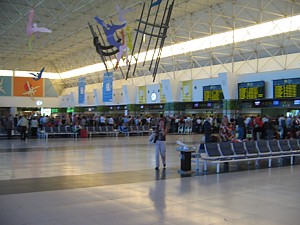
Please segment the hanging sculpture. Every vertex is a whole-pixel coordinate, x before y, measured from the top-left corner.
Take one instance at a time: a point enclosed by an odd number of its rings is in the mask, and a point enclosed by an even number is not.
[[[39,33],[49,33],[53,32],[49,29],[44,27],[38,27],[37,23],[33,23],[34,14],[34,10],[32,8],[29,12],[28,23],[27,21],[26,30],[26,34],[29,38],[29,42],[28,45],[31,50],[31,44],[32,40],[34,40],[36,34]]]
[[[109,24],[105,24],[103,20],[102,20],[96,16],[95,19],[103,28],[105,32],[108,43],[116,47],[119,51],[117,57],[116,70],[118,67],[118,65],[121,58],[123,54],[126,49],[126,45],[125,44],[123,45],[115,39],[115,32],[125,27],[126,25],[126,23],[120,24],[122,25]]]
[[[115,48],[116,47],[112,45],[106,46],[101,44],[99,40],[99,38],[94,30],[93,26],[92,25],[88,23],[88,25],[92,34],[93,38],[93,42],[96,49],[96,52],[100,55],[101,59],[103,62],[107,72],[108,72],[108,70],[105,58],[106,57],[108,56],[110,59],[111,61],[111,56],[112,56],[118,53],[119,51],[119,49]],[[121,39],[118,39],[117,42],[120,43],[121,41]],[[100,32],[99,33],[99,34],[102,40],[103,39]],[[98,30],[99,32],[99,29]]]
[[[44,67],[39,71],[41,72],[34,74],[36,73],[29,73],[35,77],[33,78],[32,79],[36,81],[37,81],[41,79],[42,75],[43,72],[45,68]]]
[[[153,6],[161,5],[159,4],[163,1],[161,0],[157,0],[157,1],[152,3],[150,7],[155,7]]]
[[[144,40],[145,40],[145,35],[149,37],[145,56],[143,60],[143,65],[144,67],[151,42],[154,41],[154,49],[151,61],[150,62],[149,70],[152,74],[154,83],[159,66],[162,49],[164,45],[165,40],[167,36],[167,32],[175,0],[166,0],[162,10],[160,10],[162,0],[155,1],[151,0],[151,3],[147,13],[144,16],[145,6],[144,2],[137,28],[135,29],[136,33],[130,60],[129,65],[131,65],[132,61],[135,60],[135,65],[133,71],[131,71],[132,76],[134,76],[136,71],[137,66],[137,62],[140,61],[139,58]],[[126,79],[128,79],[131,67],[129,66],[126,75]],[[138,48],[136,56],[134,56],[135,48]],[[146,16],[146,21],[141,19]],[[153,15],[154,13],[154,17],[149,15]],[[136,42],[140,41],[140,43]]]
[[[121,24],[116,25],[112,21],[110,24],[106,24],[103,20],[96,16],[94,18],[103,29],[106,36],[106,42],[110,45],[106,46],[105,42],[97,25],[99,36],[98,36],[91,25],[89,23],[89,27],[93,36],[94,45],[104,64],[107,72],[108,70],[106,56],[112,62],[112,57],[115,57],[116,61],[115,69],[119,68],[124,78],[128,80],[129,74],[134,77],[138,62],[143,62],[143,66],[145,66],[146,58],[149,51],[150,45],[154,46],[154,52],[150,61],[149,71],[152,73],[154,82],[158,69],[162,50],[166,38],[170,20],[175,0],[151,0],[148,11],[145,10],[146,3],[144,3],[141,12],[140,18],[136,20],[138,23],[137,29],[133,29],[136,31],[134,42],[132,39],[129,26],[127,26],[127,20],[124,18],[125,14],[134,11],[131,9],[122,9],[118,6],[115,7],[118,15],[118,20]],[[119,66],[119,62],[125,52],[126,56],[126,60],[127,70],[125,77],[122,70]],[[142,47],[146,36],[149,37],[147,47],[143,47],[147,50],[144,59],[139,59]],[[130,59],[127,57],[130,49]],[[131,65],[134,64],[133,70],[131,70]],[[141,19],[146,18],[145,21]],[[120,36],[119,39],[118,32]],[[99,40],[100,36],[101,40]]]

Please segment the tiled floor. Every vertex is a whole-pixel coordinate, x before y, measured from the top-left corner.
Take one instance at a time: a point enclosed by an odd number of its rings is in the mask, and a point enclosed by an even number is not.
[[[275,167],[268,169],[253,169],[218,174],[213,174],[214,168],[204,175],[202,171],[188,177],[183,177],[177,172],[180,167],[180,159],[174,142],[178,139],[190,144],[196,145],[201,139],[199,135],[169,135],[167,143],[167,170],[154,171],[154,147],[147,143],[147,137],[101,137],[89,139],[68,139],[30,140],[23,142],[19,140],[0,140],[0,225],[133,225],[155,225],[159,224],[177,225],[181,224],[214,225],[296,225],[300,224],[300,165]]]

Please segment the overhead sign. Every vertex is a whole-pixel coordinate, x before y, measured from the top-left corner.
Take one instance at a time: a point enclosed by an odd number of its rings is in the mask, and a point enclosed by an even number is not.
[[[106,73],[108,72],[104,73],[103,86],[103,102],[113,102],[113,73],[111,72]]]
[[[79,78],[78,85],[78,103],[80,104],[84,104],[85,102],[85,78]]]

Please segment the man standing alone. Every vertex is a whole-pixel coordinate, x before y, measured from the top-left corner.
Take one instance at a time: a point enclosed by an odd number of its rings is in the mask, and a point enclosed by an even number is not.
[[[21,140],[26,140],[26,132],[28,128],[29,123],[26,117],[25,116],[24,114],[19,121],[18,124],[18,125],[20,128],[21,136]]]
[[[210,117],[207,117],[205,120],[204,124],[203,125],[203,129],[205,137],[205,143],[209,143],[211,142],[212,126],[210,121]]]
[[[241,115],[243,114],[240,114],[237,119],[238,131],[238,138],[239,140],[243,140],[245,137],[245,121],[243,116]]]

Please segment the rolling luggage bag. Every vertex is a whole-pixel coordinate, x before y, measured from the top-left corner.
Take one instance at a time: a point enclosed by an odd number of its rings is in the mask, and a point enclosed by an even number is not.
[[[83,138],[87,138],[87,130],[83,129],[81,129],[80,132],[80,137]]]

